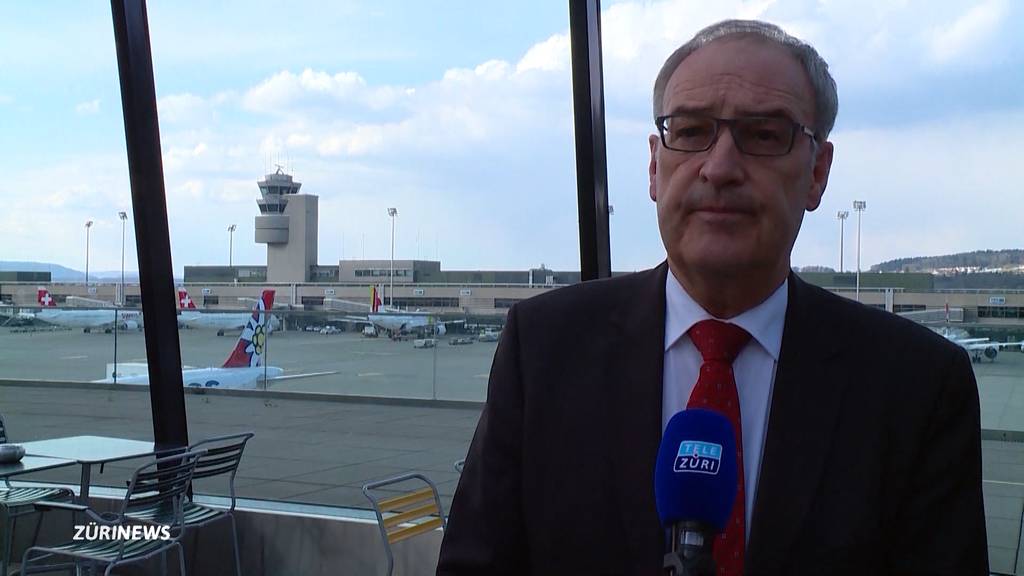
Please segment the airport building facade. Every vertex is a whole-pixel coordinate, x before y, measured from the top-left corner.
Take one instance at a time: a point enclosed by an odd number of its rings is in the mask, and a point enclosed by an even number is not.
[[[404,309],[427,311],[446,316],[488,316],[502,319],[512,305],[527,298],[580,281],[578,271],[556,271],[541,267],[529,270],[481,271],[464,270],[444,271],[436,261],[396,260],[392,294],[389,260],[344,260],[337,266],[311,268],[311,276],[320,281],[279,283],[269,281],[266,266],[185,267],[185,286],[197,307],[213,310],[242,309],[267,286],[276,289],[276,305],[311,312],[332,310],[333,299],[370,305],[370,288],[375,285],[386,303]],[[953,322],[994,326],[1020,326],[1024,318],[1024,290],[936,290],[930,274],[900,273],[862,274],[859,300],[865,304],[896,313],[956,310]],[[21,306],[34,306],[37,286],[45,283],[58,306],[72,296],[115,302],[119,287],[117,283],[51,283],[0,279],[0,302]],[[851,299],[857,299],[856,274],[800,273],[804,280]],[[136,307],[139,302],[139,288],[136,283],[125,286],[125,304]]]

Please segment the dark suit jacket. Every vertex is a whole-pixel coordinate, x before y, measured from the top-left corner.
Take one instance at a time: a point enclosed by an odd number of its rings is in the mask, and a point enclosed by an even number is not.
[[[987,550],[981,484],[979,400],[970,360],[963,349],[915,323],[831,294],[790,275],[788,306],[746,556],[746,573],[752,575],[920,574],[987,575]],[[661,435],[666,263],[658,268],[609,280],[581,283],[521,302],[511,309],[491,369],[488,395],[453,503],[437,573],[444,576],[477,575],[661,574],[664,536],[654,502],[653,472]]]

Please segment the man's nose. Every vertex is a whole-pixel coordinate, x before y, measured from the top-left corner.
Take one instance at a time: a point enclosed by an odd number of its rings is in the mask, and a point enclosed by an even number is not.
[[[736,146],[732,133],[727,127],[722,126],[710,148],[707,152],[699,173],[700,178],[710,184],[717,189],[741,182],[743,177],[742,154]]]

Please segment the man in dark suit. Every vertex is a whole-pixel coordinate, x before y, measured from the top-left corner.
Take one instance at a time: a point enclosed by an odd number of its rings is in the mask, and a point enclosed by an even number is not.
[[[817,209],[827,182],[834,147],[827,139],[838,109],[835,84],[815,50],[768,23],[727,20],[704,30],[668,58],[655,85],[654,110],[659,134],[651,136],[650,192],[668,259],[655,269],[613,279],[579,284],[524,301],[511,309],[492,367],[487,400],[456,493],[438,567],[438,575],[660,574],[665,540],[654,503],[653,474],[661,434],[669,417],[699,396],[708,360],[696,329],[707,324],[738,331],[744,338],[729,371],[730,404],[740,407],[733,422],[739,440],[742,492],[734,509],[735,531],[722,537],[734,559],[725,574],[924,574],[987,575],[987,552],[981,487],[979,402],[969,359],[961,348],[916,324],[810,286],[790,272],[790,254],[805,212]]]

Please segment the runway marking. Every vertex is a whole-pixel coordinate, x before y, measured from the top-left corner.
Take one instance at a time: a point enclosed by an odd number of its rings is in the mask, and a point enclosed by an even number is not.
[[[480,373],[482,374],[477,374],[473,375],[473,378],[480,378],[485,379],[489,377],[489,374],[487,373]]]
[[[374,372],[369,372],[367,373],[359,373],[358,372],[357,377],[381,376],[383,375],[382,373]]]
[[[71,360],[86,359],[89,357],[86,355],[74,355],[72,356],[65,356],[60,358],[60,359],[65,360]]]
[[[398,355],[398,353],[390,352],[361,352],[357,351],[352,353],[359,355],[384,356],[393,356]]]

